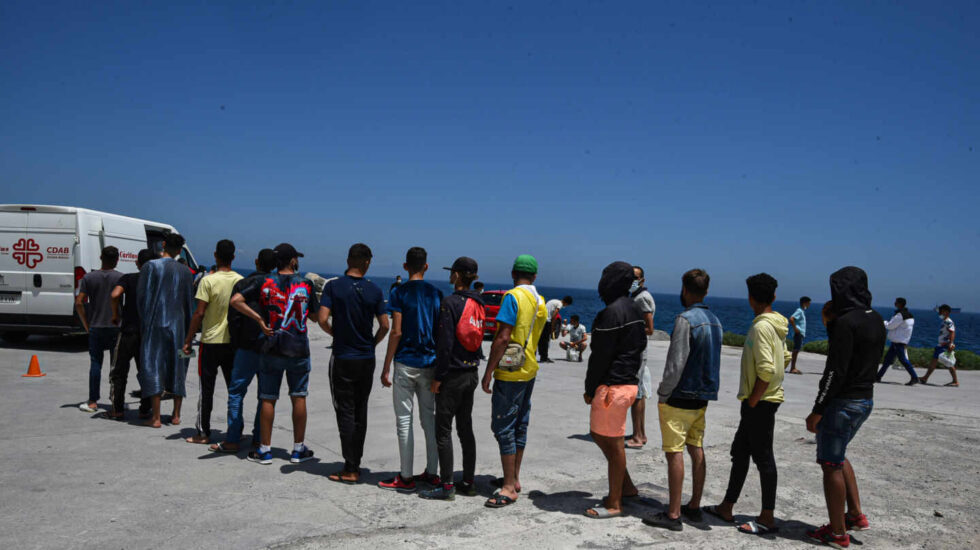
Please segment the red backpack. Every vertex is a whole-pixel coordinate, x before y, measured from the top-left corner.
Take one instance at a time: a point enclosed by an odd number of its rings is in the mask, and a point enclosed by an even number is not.
[[[456,327],[456,338],[467,351],[474,352],[480,349],[483,340],[485,316],[485,310],[483,306],[475,300],[466,297],[466,303]]]

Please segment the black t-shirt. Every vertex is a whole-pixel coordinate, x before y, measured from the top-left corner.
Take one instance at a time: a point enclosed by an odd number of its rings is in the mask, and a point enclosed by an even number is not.
[[[137,301],[137,290],[140,272],[123,274],[115,285],[124,288],[123,300],[121,328],[123,332],[130,333],[136,333],[140,332],[140,320]]]

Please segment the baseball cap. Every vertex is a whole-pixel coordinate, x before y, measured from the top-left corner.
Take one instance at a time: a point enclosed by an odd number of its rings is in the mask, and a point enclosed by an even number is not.
[[[515,260],[512,269],[514,271],[518,271],[532,274],[536,274],[538,271],[538,262],[534,257],[528,254],[521,254]]]
[[[304,255],[296,250],[291,244],[285,243],[281,243],[274,248],[275,253],[280,261],[287,261],[293,258],[300,257],[304,257]]]
[[[453,263],[451,267],[444,267],[443,269],[464,274],[478,274],[478,264],[474,259],[467,257],[458,257]]]

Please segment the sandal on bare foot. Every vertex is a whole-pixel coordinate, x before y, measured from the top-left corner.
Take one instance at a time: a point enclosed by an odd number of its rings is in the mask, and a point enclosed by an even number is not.
[[[959,384],[956,382],[951,382],[944,385],[946,387],[959,387]]]
[[[180,417],[178,416],[176,417],[171,417],[170,425],[180,425],[181,421]]]
[[[197,434],[187,438],[184,440],[189,443],[198,444],[205,444],[209,443],[209,438],[202,434]]]
[[[342,471],[334,474],[329,475],[328,478],[331,481],[352,485],[358,483],[359,479],[359,474],[351,472]]]
[[[765,525],[755,520],[751,520],[738,526],[737,530],[743,533],[759,535],[764,535],[778,532],[778,527],[773,526],[771,527]]]
[[[225,446],[225,443],[221,442],[209,446],[209,451],[219,453],[236,454],[239,450],[237,447],[233,448]]]
[[[727,518],[722,515],[718,509],[718,505],[710,505],[702,508],[703,511],[708,514],[724,521],[730,523],[734,522],[734,516]]]
[[[596,506],[585,511],[584,515],[593,519],[608,519],[618,517],[622,515],[622,511],[612,512],[600,504]]]

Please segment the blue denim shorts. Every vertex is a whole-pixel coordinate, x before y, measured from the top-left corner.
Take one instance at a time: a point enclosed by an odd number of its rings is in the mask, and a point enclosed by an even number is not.
[[[833,399],[827,406],[821,419],[817,426],[817,463],[838,467],[843,465],[847,446],[864,422],[869,416],[873,408],[873,401],[869,399]]]
[[[945,353],[949,348],[949,344],[945,345],[940,345],[935,347],[932,355],[933,359],[938,359],[941,354]]]
[[[804,340],[804,336],[799,333],[794,333],[793,338],[793,351],[799,351],[801,348]]]
[[[304,397],[308,395],[309,376],[311,369],[311,362],[309,357],[303,358],[284,357],[262,353],[260,363],[258,376],[259,392],[259,399],[278,400],[283,374],[285,373],[290,397]]]

